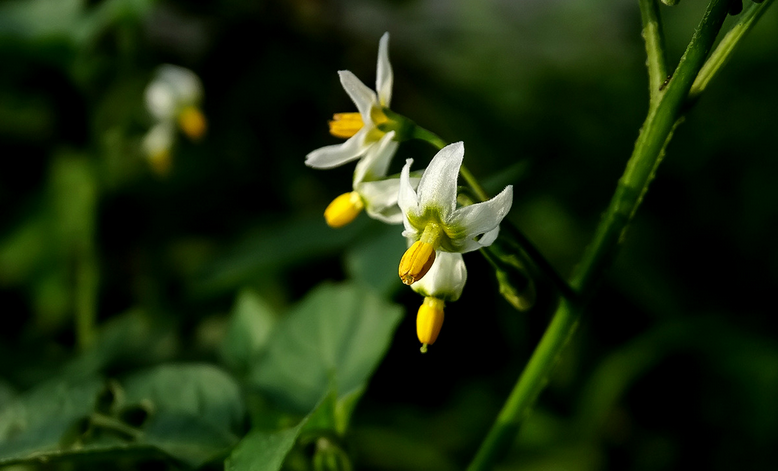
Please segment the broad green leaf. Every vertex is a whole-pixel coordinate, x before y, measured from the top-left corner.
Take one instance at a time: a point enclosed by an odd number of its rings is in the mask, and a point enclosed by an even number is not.
[[[93,377],[80,381],[52,381],[42,385],[12,401],[9,405],[0,411],[0,465],[32,459],[60,451],[60,442],[67,432],[80,421],[88,417],[94,407],[97,395],[103,386],[102,380]]]
[[[395,226],[385,226],[376,237],[366,237],[347,252],[346,257],[346,267],[351,278],[362,281],[378,293],[388,294],[398,289],[401,284],[397,272],[399,261],[407,247],[405,238],[401,236],[401,231]]]
[[[273,432],[261,430],[255,430],[251,432],[235,447],[230,456],[225,462],[225,471],[276,471],[280,469],[286,456],[292,448],[305,424],[305,419],[295,427]]]
[[[221,348],[221,354],[225,362],[234,369],[240,372],[246,372],[254,358],[265,348],[277,321],[277,317],[272,308],[260,297],[252,291],[247,289],[241,292],[238,297],[232,313],[227,333]]]
[[[308,262],[312,259],[323,255],[336,253],[352,242],[365,226],[364,218],[336,231],[327,226],[319,215],[266,226],[259,232],[251,234],[233,246],[229,252],[206,266],[201,276],[192,283],[190,290],[193,296],[202,297],[227,292],[245,285],[251,281],[276,272],[279,268],[293,263]]]
[[[309,412],[333,387],[339,399],[366,386],[367,381],[384,354],[402,314],[402,309],[353,284],[325,284],[313,290],[278,326],[271,339],[265,356],[253,367],[248,381],[278,402],[303,414]]]
[[[214,366],[205,364],[186,365],[162,365],[134,375],[123,381],[126,404],[147,404],[151,411],[150,418],[140,428],[143,433],[141,440],[194,467],[199,466],[223,453],[238,441],[237,436],[244,418],[244,407],[239,387],[232,377]]]

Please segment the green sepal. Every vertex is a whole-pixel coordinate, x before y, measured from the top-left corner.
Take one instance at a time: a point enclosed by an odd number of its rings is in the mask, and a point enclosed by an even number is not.
[[[499,285],[499,292],[514,308],[522,312],[529,310],[534,304],[536,300],[536,291],[535,284],[521,260],[516,254],[517,250],[510,247],[512,244],[501,234],[491,246],[480,249],[480,251],[495,270],[495,274]]]

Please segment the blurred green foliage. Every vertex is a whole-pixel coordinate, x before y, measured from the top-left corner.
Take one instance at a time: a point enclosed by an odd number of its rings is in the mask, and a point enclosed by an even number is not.
[[[421,300],[396,280],[396,263],[405,247],[399,230],[362,218],[343,230],[328,229],[321,216],[324,206],[350,184],[352,167],[317,172],[302,165],[307,151],[336,141],[325,132],[329,115],[353,109],[334,72],[348,68],[369,85],[373,78],[378,37],[388,30],[395,77],[393,108],[450,141],[465,140],[468,166],[492,192],[513,183],[515,204],[509,217],[565,277],[577,262],[623,170],[649,102],[637,2],[306,0],[283,1],[9,0],[0,3],[0,424],[0,466],[17,462],[21,469],[159,469],[190,467],[241,469],[277,469],[286,455],[289,469],[301,469],[346,451],[356,470],[459,470],[469,461],[540,336],[555,302],[552,287],[537,279],[535,307],[520,314],[499,297],[492,266],[476,254],[466,256],[470,279],[461,300],[447,306],[447,319],[439,340],[424,357],[418,353],[413,316]],[[772,8],[681,125],[623,247],[553,378],[501,469],[771,469],[778,437],[778,331],[771,294],[778,282],[778,253],[772,239],[778,224],[778,167],[772,139],[778,102],[778,12]],[[157,65],[176,63],[193,69],[203,79],[209,132],[199,144],[178,138],[169,176],[154,175],[139,148],[152,121],[143,108],[143,91]],[[671,64],[678,60],[705,5],[687,0],[672,8],[662,7]],[[410,156],[425,164],[434,151],[422,143],[403,144],[394,171]]]

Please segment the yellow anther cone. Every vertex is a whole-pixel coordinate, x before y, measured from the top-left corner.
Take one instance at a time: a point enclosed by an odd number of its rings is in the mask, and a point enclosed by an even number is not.
[[[336,137],[347,139],[355,135],[364,125],[361,114],[357,112],[351,112],[349,113],[337,113],[333,115],[333,120],[329,121],[330,133],[331,134]]]
[[[165,176],[169,173],[172,166],[172,156],[169,150],[160,150],[148,156],[149,163],[151,168],[154,173],[160,176]]]
[[[324,215],[326,222],[330,227],[337,228],[347,225],[354,220],[364,207],[364,204],[359,194],[355,192],[349,192],[339,196],[332,201],[325,210]]]
[[[425,297],[423,304],[420,307],[417,314],[417,336],[422,345],[421,349],[422,353],[426,353],[428,345],[432,345],[436,340],[441,329],[444,319],[444,301],[433,297]]]
[[[428,272],[435,260],[436,254],[434,246],[432,244],[419,240],[414,243],[404,254],[400,262],[398,272],[403,284],[410,285],[419,280]]]

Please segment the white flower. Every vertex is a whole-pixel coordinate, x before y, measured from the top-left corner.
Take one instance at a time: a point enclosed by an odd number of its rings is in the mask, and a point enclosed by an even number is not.
[[[337,137],[349,138],[344,143],[322,147],[311,152],[306,156],[306,165],[320,169],[333,168],[367,155],[370,150],[379,144],[386,133],[378,129],[378,125],[390,121],[382,109],[390,107],[393,74],[388,55],[388,46],[389,34],[385,33],[380,40],[377,66],[376,93],[364,84],[350,71],[339,71],[340,80],[345,90],[358,109],[358,113],[336,113],[330,124],[330,132]]]
[[[370,217],[389,224],[398,224],[402,222],[403,216],[397,203],[400,183],[400,178],[386,178],[387,171],[392,157],[397,149],[398,143],[394,139],[394,131],[390,131],[383,136],[366,154],[356,165],[353,181],[353,191],[339,196],[325,209],[325,218],[331,227],[340,227],[349,223],[364,209]],[[419,182],[419,177],[410,177],[410,183],[414,188]]]
[[[203,93],[202,85],[196,74],[190,70],[179,66],[166,64],[159,67],[156,71],[154,77],[145,90],[145,102],[150,114],[158,121],[176,120],[179,112],[188,106],[199,106]]]
[[[207,125],[205,117],[199,108],[203,95],[203,87],[197,75],[185,68],[168,64],[159,67],[145,91],[145,102],[147,110],[154,120],[154,124],[144,137],[142,143],[142,148],[153,170],[162,175],[168,172],[172,163],[171,151],[175,141],[177,127],[192,140],[199,140],[205,133]]]
[[[445,316],[444,312],[445,302],[457,300],[461,294],[467,279],[467,272],[462,255],[458,253],[440,252],[435,262],[426,275],[419,281],[412,285],[412,289],[418,293],[422,294],[425,298],[417,313],[417,337],[422,344],[421,351],[425,354],[428,345],[434,344],[441,330]]]
[[[411,288],[418,293],[426,297],[433,297],[444,301],[448,301],[452,302],[458,300],[461,295],[467,279],[467,270],[462,255],[458,253],[440,252],[436,255],[436,260],[426,275],[422,279],[411,285]]]
[[[437,153],[423,174],[415,192],[410,180],[410,167],[413,161],[408,159],[401,173],[398,203],[403,215],[404,235],[413,243],[401,260],[399,274],[404,283],[411,284],[421,279],[433,265],[436,251],[465,253],[490,245],[497,237],[500,223],[510,210],[512,203],[512,186],[508,186],[495,197],[487,201],[457,208],[457,179],[464,155],[464,143],[458,142],[447,146]]]

